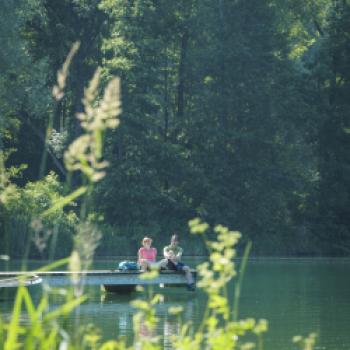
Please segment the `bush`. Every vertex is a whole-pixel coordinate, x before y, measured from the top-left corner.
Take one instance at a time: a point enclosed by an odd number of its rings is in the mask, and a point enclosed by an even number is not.
[[[78,218],[72,210],[65,211],[62,209],[58,209],[43,219],[41,213],[52,206],[52,204],[62,197],[64,191],[63,186],[59,181],[58,177],[55,173],[51,172],[41,180],[27,183],[23,188],[13,185],[7,187],[6,199],[2,201],[1,213],[0,211],[3,230],[0,233],[2,241],[6,243],[3,246],[6,251],[3,252],[14,258],[22,257],[26,255],[33,258],[42,257],[49,258],[60,257],[69,255],[72,245],[72,238]],[[57,250],[56,244],[59,239],[59,250]]]

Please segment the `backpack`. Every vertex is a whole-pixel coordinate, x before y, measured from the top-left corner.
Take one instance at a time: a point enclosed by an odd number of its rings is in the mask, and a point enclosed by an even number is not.
[[[123,271],[132,270],[139,270],[139,267],[137,263],[132,261],[123,261],[118,264],[118,269]]]

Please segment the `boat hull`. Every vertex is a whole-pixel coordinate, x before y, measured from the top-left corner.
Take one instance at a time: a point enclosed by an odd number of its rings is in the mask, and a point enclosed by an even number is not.
[[[30,291],[39,290],[41,286],[42,280],[43,279],[39,276],[35,275],[31,276],[21,277],[4,278],[0,279],[0,299],[4,299],[13,298],[16,294],[19,286],[23,286],[27,287]]]

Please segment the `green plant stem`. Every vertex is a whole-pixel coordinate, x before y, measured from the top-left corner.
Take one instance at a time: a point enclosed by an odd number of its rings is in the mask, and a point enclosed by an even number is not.
[[[40,179],[44,176],[46,169],[47,160],[48,148],[49,147],[48,143],[50,132],[52,131],[53,123],[53,118],[52,114],[50,114],[47,129],[46,127],[46,131],[44,143],[44,151],[43,151],[40,165],[39,178]]]
[[[252,241],[248,241],[248,242],[245,248],[244,253],[241,264],[237,283],[234,290],[234,297],[233,312],[232,316],[234,322],[238,320],[239,308],[239,301],[243,280],[243,278],[245,273],[246,267],[251,249],[252,245]]]
[[[263,350],[263,338],[261,334],[258,336],[258,350]]]
[[[21,269],[22,271],[26,271],[27,270],[27,266],[28,260],[29,255],[32,243],[32,230],[29,230],[28,233],[28,237],[25,249],[23,256]]]
[[[67,205],[82,195],[87,191],[87,187],[82,186],[67,196],[62,198],[55,202],[56,203],[47,210],[42,213],[42,217],[45,217],[51,214]]]

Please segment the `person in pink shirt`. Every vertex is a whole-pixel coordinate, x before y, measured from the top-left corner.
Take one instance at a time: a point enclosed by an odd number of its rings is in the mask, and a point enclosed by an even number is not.
[[[146,270],[152,267],[153,266],[157,267],[156,259],[157,253],[157,252],[156,248],[152,247],[151,248],[152,240],[152,239],[148,237],[144,237],[142,241],[143,246],[139,249],[138,254],[138,263],[140,267],[142,270]]]

